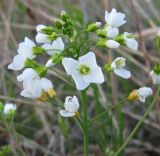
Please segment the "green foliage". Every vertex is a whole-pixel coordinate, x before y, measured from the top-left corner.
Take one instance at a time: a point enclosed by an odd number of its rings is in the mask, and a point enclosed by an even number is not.
[[[11,155],[11,147],[7,145],[0,148],[0,156],[9,156],[10,153]]]

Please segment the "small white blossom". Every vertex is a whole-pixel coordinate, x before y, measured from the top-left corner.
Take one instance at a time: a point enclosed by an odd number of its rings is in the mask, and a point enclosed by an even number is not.
[[[37,34],[35,39],[37,43],[49,43],[52,41],[49,39],[47,34],[43,34],[41,31],[41,30],[46,28],[46,26],[44,25],[38,25],[36,26]]]
[[[145,98],[153,94],[151,93],[153,92],[151,88],[147,87],[142,87],[137,90],[137,91],[139,99],[141,102],[145,102]]]
[[[119,33],[119,29],[117,28],[113,28],[109,26],[108,25],[105,29],[106,33],[106,36],[110,38],[112,38],[116,37]]]
[[[129,37],[133,34],[126,32],[124,34],[124,40],[126,45],[130,48],[134,50],[137,50],[138,48],[138,43],[133,37]]]
[[[152,77],[153,84],[160,84],[160,74],[155,73],[154,70],[152,70],[149,75],[150,75],[151,79]]]
[[[113,40],[107,40],[106,43],[105,43],[108,48],[115,49],[119,47],[121,45],[119,43]]]
[[[54,40],[52,44],[45,44],[41,47],[45,49],[48,54],[52,56],[58,52],[60,52],[64,50],[64,45],[63,41],[61,37],[59,37],[55,40]]]
[[[29,68],[27,69],[25,69],[22,74],[17,77],[18,82],[19,81],[23,81],[23,88],[24,88],[22,92],[21,93],[22,96],[35,99],[40,98],[43,94],[43,92],[45,92],[49,94],[50,96],[53,89],[53,85],[51,81],[45,78],[40,78],[36,71],[32,70],[34,69]]]
[[[36,46],[34,42],[28,38],[26,37],[25,36],[24,42],[20,43],[19,46],[18,50],[17,51],[18,53],[15,57],[14,55],[13,61],[12,63],[8,65],[8,69],[15,70],[20,70],[24,68],[25,62],[27,59],[31,59],[35,58],[35,55],[33,53],[32,48]]]
[[[92,83],[95,83],[100,84],[104,82],[104,77],[101,69],[97,64],[95,54],[93,52],[89,52],[83,56],[79,57],[78,61],[71,58],[64,58],[62,61],[62,63],[68,75],[71,75],[76,84],[78,90],[83,90],[89,86],[91,82]]]
[[[115,74],[121,77],[126,79],[130,78],[131,74],[130,71],[129,71],[125,69],[124,68],[126,64],[126,62],[125,64],[126,59],[122,57],[118,57],[112,62],[111,66]]]
[[[17,106],[15,105],[17,104],[10,103],[6,103],[4,107],[4,111],[3,109],[4,114],[6,114],[6,115],[13,111],[16,111]]]
[[[116,9],[113,8],[111,12],[112,13],[108,13],[106,10],[105,15],[105,20],[108,25],[114,28],[120,27],[121,26],[126,23],[125,16],[126,15],[120,12],[117,12]]]
[[[76,96],[70,97],[72,96],[67,96],[65,100],[64,106],[65,110],[60,110],[60,112],[61,116],[66,117],[71,117],[76,116],[76,113],[78,115],[79,114],[78,111],[79,107],[79,103],[77,97]]]

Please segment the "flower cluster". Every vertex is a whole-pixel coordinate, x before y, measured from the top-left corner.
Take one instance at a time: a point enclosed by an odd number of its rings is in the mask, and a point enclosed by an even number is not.
[[[136,51],[138,47],[138,43],[134,38],[133,34],[125,32],[122,34],[120,34],[119,28],[126,23],[125,14],[116,11],[116,9],[112,9],[110,13],[106,11],[105,14],[105,26],[100,22],[93,23],[88,25],[86,29],[85,29],[80,32],[76,29],[75,24],[70,17],[70,16],[63,11],[61,13],[60,20],[56,21],[52,26],[38,25],[36,28],[37,33],[35,37],[35,42],[26,37],[25,36],[24,42],[20,43],[17,51],[17,55],[13,58],[13,62],[9,65],[8,64],[8,69],[13,70],[21,70],[25,68],[23,72],[17,78],[17,80],[23,83],[23,89],[21,92],[22,96],[42,101],[46,101],[50,98],[54,97],[56,94],[51,81],[45,77],[48,70],[52,70],[58,64],[62,63],[67,75],[71,77],[75,83],[77,90],[84,90],[88,88],[92,83],[97,84],[102,84],[105,80],[101,67],[97,64],[96,57],[95,53],[85,48],[85,44],[79,43],[78,38],[80,33],[85,32],[89,33],[92,32],[97,34],[98,38],[94,44],[100,46],[111,48],[117,48],[121,45],[124,45]],[[122,57],[118,57],[112,62],[105,64],[103,69],[108,72],[114,72],[118,76],[127,79],[131,77],[131,72],[125,69],[126,62],[126,58]],[[76,96],[67,96],[65,100],[64,106],[65,110],[60,110],[60,114],[64,117],[68,117],[79,116],[78,110],[80,105]],[[142,87],[141,89],[135,90],[129,95],[128,99],[133,101],[138,99],[142,102],[145,102],[145,98],[152,94],[151,88],[146,87]],[[153,80],[153,83],[160,83],[160,68],[156,67],[150,74]],[[46,53],[49,57],[45,65],[38,63],[35,59],[37,55],[45,55]]]
[[[110,13],[106,11],[105,14],[105,20],[106,24],[104,25],[102,29],[98,29],[96,32],[96,34],[100,37],[102,38],[98,41],[97,45],[106,47],[111,48],[117,48],[121,45],[125,45],[134,50],[137,50],[138,48],[138,43],[135,39],[132,33],[125,32],[122,34],[119,33],[119,27],[123,25],[127,22],[125,19],[126,15],[120,12],[117,12],[116,9],[112,9],[112,11]]]

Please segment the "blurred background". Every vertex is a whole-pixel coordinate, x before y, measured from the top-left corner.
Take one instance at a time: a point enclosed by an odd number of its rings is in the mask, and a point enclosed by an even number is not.
[[[128,60],[127,64],[128,68],[132,71],[132,75],[131,79],[126,81],[111,74],[106,75],[106,83],[101,86],[96,86],[98,96],[100,103],[98,109],[103,110],[110,104],[115,104],[118,100],[127,96],[134,88],[138,88],[142,86],[150,86],[155,89],[148,74],[155,64],[160,62],[160,51],[155,44],[155,38],[158,34],[160,23],[160,0],[0,0],[0,100],[6,102],[15,102],[18,106],[18,110],[15,119],[15,126],[19,141],[19,146],[22,146],[26,156],[83,156],[83,146],[82,135],[73,119],[64,119],[59,116],[58,108],[50,104],[38,102],[21,97],[20,92],[22,88],[21,84],[17,82],[16,77],[21,72],[13,72],[8,70],[7,66],[11,61],[16,52],[19,43],[23,41],[25,36],[28,36],[30,39],[35,40],[35,26],[39,24],[50,25],[59,18],[61,10],[65,10],[70,15],[80,28],[84,28],[88,23],[99,21],[104,22],[105,9],[109,11],[113,8],[126,14],[127,22],[121,29],[122,32],[126,31],[134,33],[139,43],[139,50],[135,52],[126,47],[122,47],[113,51],[106,49],[95,49],[91,48],[96,53],[99,64],[103,65],[117,56],[123,56]],[[145,120],[142,126],[128,145],[125,151],[127,156],[160,156],[160,99],[159,97],[153,110]],[[117,130],[117,115],[116,111],[107,115],[103,121],[94,125],[90,130],[90,156],[99,156],[103,155],[101,151],[109,151],[110,153],[115,150]],[[126,137],[141,118],[152,98],[146,104],[138,103],[130,103],[123,108],[125,120],[124,131]],[[48,76],[53,82],[58,96],[56,102],[63,102],[66,95],[74,95],[75,91],[65,84],[55,76]],[[10,135],[2,129],[3,127],[0,122],[0,149],[6,145],[10,145],[14,149],[16,143]],[[92,117],[97,110],[92,89],[88,94],[89,101],[88,110]],[[47,56],[37,58],[40,62],[45,63],[47,60]],[[56,69],[64,71],[61,65]]]

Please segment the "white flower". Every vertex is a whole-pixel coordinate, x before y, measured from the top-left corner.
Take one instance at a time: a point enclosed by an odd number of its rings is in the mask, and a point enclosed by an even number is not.
[[[36,38],[35,38],[37,43],[50,43],[51,41],[50,39],[49,41],[48,35],[41,33],[41,30],[46,28],[46,26],[44,25],[37,25],[36,27],[37,33]]]
[[[60,52],[64,50],[64,45],[63,41],[61,37],[59,37],[55,40],[54,40],[52,44],[45,44],[41,47],[44,48],[49,55],[53,56],[55,53]]]
[[[134,50],[137,50],[138,48],[138,43],[133,37],[129,37],[133,34],[126,32],[124,34],[124,40],[126,45],[130,48]]]
[[[22,74],[20,74],[17,78],[18,81],[28,82],[32,80],[40,78],[39,77],[39,76],[37,72],[31,68],[28,68],[24,70]]]
[[[104,77],[101,69],[97,64],[95,54],[92,52],[88,52],[86,55],[79,57],[78,61],[71,58],[64,58],[62,61],[62,63],[67,73],[67,74],[71,75],[76,84],[78,90],[83,90],[89,86],[91,82],[92,83],[95,83],[100,84],[104,82]]]
[[[145,102],[145,98],[151,95],[152,95],[152,89],[148,87],[142,87],[137,90],[137,91],[139,99],[141,102]]]
[[[108,48],[114,49],[119,47],[121,45],[119,43],[113,40],[107,40],[106,43],[105,43]]]
[[[151,79],[152,77],[153,84],[160,84],[160,74],[157,74],[152,70],[149,75],[150,75]]]
[[[55,90],[54,92],[53,86],[51,81],[45,78],[40,78],[36,71],[32,70],[34,69],[29,68],[27,69],[25,69],[22,74],[17,77],[18,82],[19,81],[23,81],[23,86],[24,90],[21,93],[22,96],[31,98],[35,99],[42,98],[40,99],[45,98],[47,97],[41,97],[47,94],[50,96],[51,97],[55,95]],[[46,94],[44,94],[45,92]]]
[[[115,74],[121,77],[126,79],[130,78],[131,74],[130,71],[129,71],[123,68],[125,67],[123,66],[127,65],[125,63],[126,59],[122,57],[118,57],[112,62],[111,66]]]
[[[4,111],[3,109],[4,114],[6,114],[6,115],[13,111],[15,111],[17,107],[16,108],[16,104],[10,103],[6,103],[4,107]]]
[[[105,11],[105,20],[108,25],[114,28],[120,27],[121,26],[126,23],[125,16],[126,15],[120,12],[117,12],[116,9],[113,8],[111,12],[112,13],[107,13],[109,12]]]
[[[72,96],[67,96],[65,100],[64,106],[65,110],[60,110],[60,112],[61,116],[66,117],[72,117],[78,115],[79,115],[78,108],[79,110],[79,104],[78,100],[76,96],[70,97]]]
[[[106,32],[107,35],[105,36],[112,38],[116,37],[119,33],[119,29],[117,28],[113,28],[109,26],[105,28],[104,28]]]
[[[18,54],[13,58],[13,62],[12,63],[8,65],[8,69],[15,70],[20,70],[24,68],[25,62],[28,58],[31,59],[35,58],[35,55],[33,55],[32,48],[36,46],[34,42],[33,41],[26,37],[25,36],[24,42],[20,43],[19,46],[18,51],[17,49]]]

